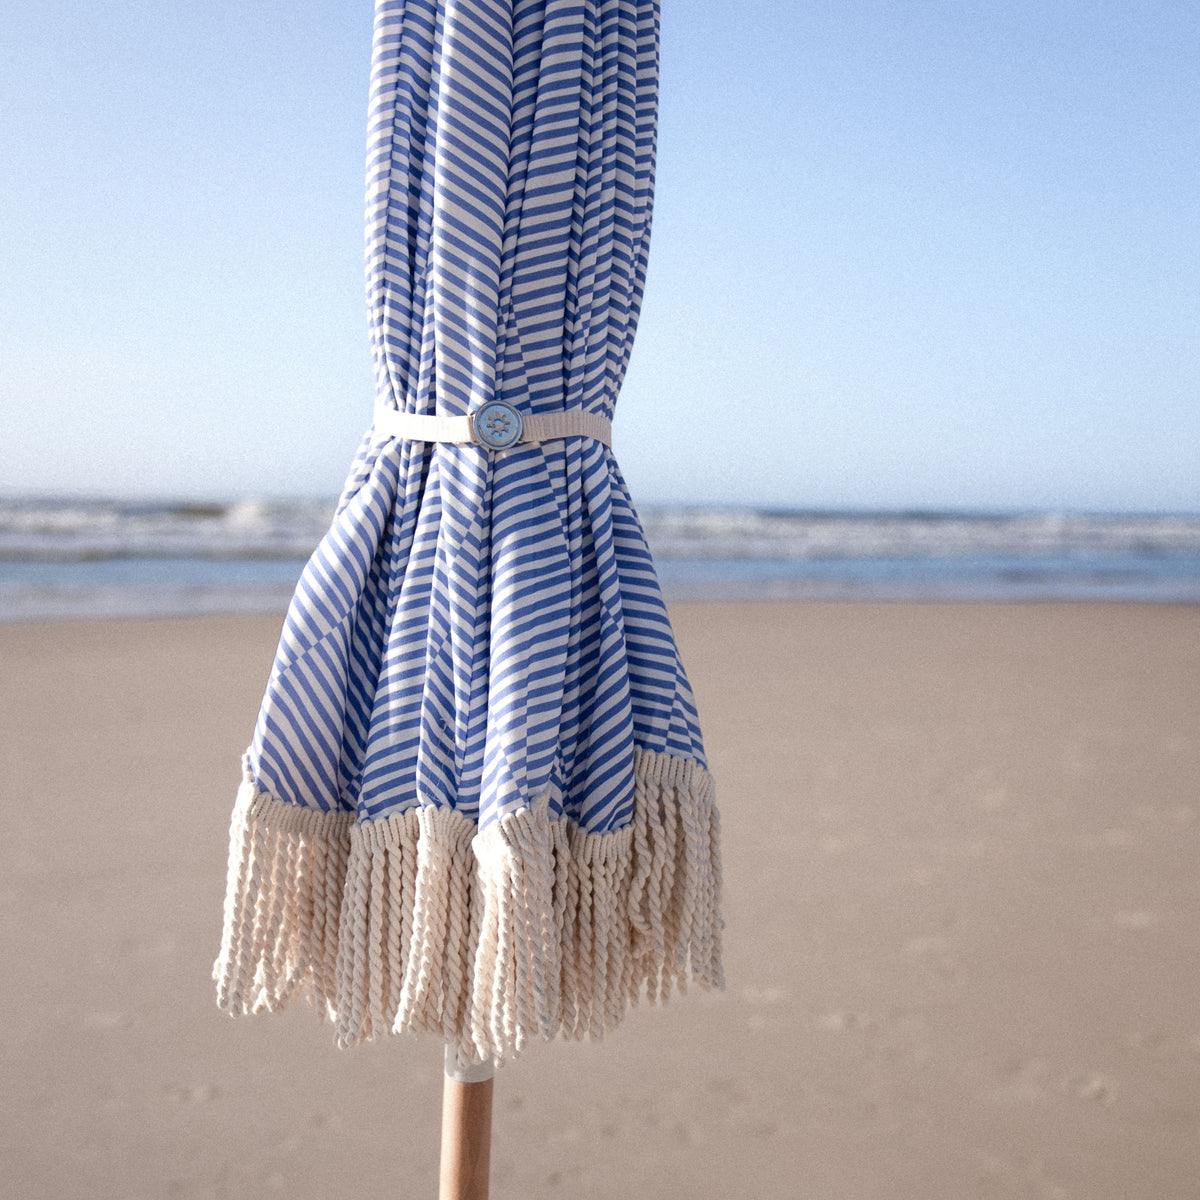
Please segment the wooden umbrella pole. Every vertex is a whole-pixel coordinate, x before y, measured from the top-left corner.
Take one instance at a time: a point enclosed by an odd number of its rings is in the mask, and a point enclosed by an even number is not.
[[[468,1068],[459,1068],[453,1047],[447,1045],[443,1099],[439,1200],[487,1200],[489,1187],[493,1068],[491,1062]]]

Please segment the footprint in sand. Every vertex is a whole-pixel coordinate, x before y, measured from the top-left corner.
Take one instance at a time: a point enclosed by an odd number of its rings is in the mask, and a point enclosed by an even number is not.
[[[1162,806],[1140,804],[1132,807],[1131,812],[1138,818],[1148,822],[1169,824],[1179,827],[1186,827],[1196,819],[1197,813],[1195,806],[1188,804],[1181,804]]]
[[[1144,910],[1120,910],[1115,915],[1115,923],[1120,928],[1130,930],[1145,930],[1153,927],[1158,924],[1159,919],[1156,913]]]
[[[866,1028],[870,1023],[869,1015],[865,1013],[852,1012],[847,1010],[836,1010],[816,1017],[815,1021],[817,1028],[832,1032],[843,1032]]]
[[[742,998],[745,1003],[756,1008],[775,1006],[783,1002],[789,996],[785,989],[771,986],[760,988],[749,986],[742,989]],[[746,1018],[746,1025],[750,1030],[760,1031],[767,1027],[766,1017],[760,1012],[753,1012]]]
[[[1047,1177],[1045,1165],[1042,1159],[1036,1157],[1022,1161],[1011,1161],[984,1154],[980,1159],[980,1165],[986,1175],[1005,1190],[1005,1194],[1009,1194],[1009,1189],[1016,1186],[1021,1193],[1037,1200],[1066,1200],[1068,1194],[1066,1190]]]
[[[1067,1090],[1080,1099],[1100,1104],[1106,1107],[1112,1106],[1116,1102],[1117,1090],[1115,1080],[1099,1072],[1090,1072],[1086,1076],[1072,1078],[1066,1081]]]
[[[178,1085],[164,1089],[163,1094],[165,1098],[173,1103],[180,1104],[207,1103],[217,1099],[221,1091],[215,1084],[209,1083],[189,1086]]]
[[[1160,1031],[1133,1031],[1126,1036],[1126,1043],[1131,1049],[1140,1050],[1157,1051],[1168,1045],[1170,1039],[1167,1034]],[[1199,1043],[1196,1049],[1200,1049]]]
[[[939,934],[927,934],[909,938],[904,945],[905,953],[925,961],[934,972],[944,977],[951,977],[956,974],[957,964],[952,952],[954,945],[952,938]]]
[[[1009,804],[1010,797],[1006,789],[1002,787],[997,787],[985,792],[978,798],[977,803],[981,811],[988,813],[996,813],[1006,808]]]
[[[1027,1104],[1038,1102],[1046,1096],[1047,1065],[1042,1059],[1015,1059],[1006,1064],[1005,1071],[1008,1081],[989,1091],[990,1097],[995,1100]]]
[[[83,1027],[92,1030],[111,1030],[123,1027],[131,1023],[128,1014],[117,1012],[94,1011],[83,1014]]]
[[[747,986],[742,989],[742,997],[745,1002],[752,1005],[772,1005],[779,1004],[787,998],[788,994],[785,989],[773,986],[759,988],[752,986]]]
[[[1136,844],[1136,837],[1130,830],[1119,827],[1105,829],[1103,836],[1103,841],[1109,848],[1128,848]]]
[[[951,939],[943,935],[931,934],[933,935],[921,935],[908,939],[905,945],[905,950],[909,953],[920,955],[933,954],[947,954],[952,946]]]

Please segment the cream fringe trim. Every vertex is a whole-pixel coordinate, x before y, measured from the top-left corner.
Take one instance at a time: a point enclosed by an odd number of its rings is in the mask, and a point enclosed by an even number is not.
[[[530,1036],[599,1036],[619,1023],[629,1003],[666,1001],[674,985],[683,993],[689,978],[707,987],[722,988],[719,825],[711,775],[692,761],[635,749],[635,808],[633,824],[612,834],[587,834],[565,819],[549,817],[549,796],[478,833],[474,823],[449,809],[425,807],[379,821],[358,823],[350,813],[323,813],[285,803],[257,789],[247,765],[233,814],[223,940],[214,969],[219,1007],[232,1014],[281,1010],[300,992],[335,1024],[337,1044],[345,1047],[395,1031],[435,1033],[456,1047],[461,1062],[515,1058]]]

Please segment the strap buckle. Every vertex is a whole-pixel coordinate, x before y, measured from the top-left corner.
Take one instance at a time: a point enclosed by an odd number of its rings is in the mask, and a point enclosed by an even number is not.
[[[472,441],[492,450],[505,449],[519,442],[523,431],[523,419],[521,414],[513,405],[501,400],[490,400],[468,417]]]

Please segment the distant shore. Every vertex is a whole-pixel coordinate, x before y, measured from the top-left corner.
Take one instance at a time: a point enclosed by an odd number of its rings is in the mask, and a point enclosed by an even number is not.
[[[1200,603],[1200,514],[896,512],[824,512],[728,506],[647,506],[639,510],[666,596],[670,601],[739,600],[1009,602],[1080,601]],[[255,498],[218,502],[59,498],[0,494],[0,622],[283,612],[309,554],[328,529],[334,500]]]

